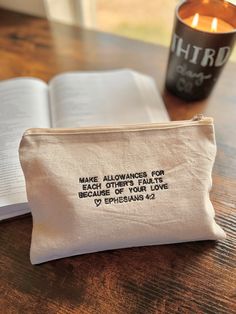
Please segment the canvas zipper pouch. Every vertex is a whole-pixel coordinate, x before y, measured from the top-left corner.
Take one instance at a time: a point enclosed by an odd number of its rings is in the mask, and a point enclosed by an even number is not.
[[[20,160],[25,177],[28,200],[33,215],[33,226],[30,256],[32,264],[36,264],[51,260],[79,254],[120,248],[203,240],[217,240],[225,238],[224,232],[214,219],[215,213],[209,195],[212,183],[211,174],[216,152],[216,148],[213,122],[211,118],[198,117],[192,120],[178,121],[158,124],[68,129],[29,129],[24,134],[19,148]]]

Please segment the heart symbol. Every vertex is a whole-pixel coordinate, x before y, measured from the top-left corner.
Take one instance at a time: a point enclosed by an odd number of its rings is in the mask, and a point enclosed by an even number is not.
[[[99,207],[102,201],[101,199],[95,199],[94,202],[98,208],[98,205]]]

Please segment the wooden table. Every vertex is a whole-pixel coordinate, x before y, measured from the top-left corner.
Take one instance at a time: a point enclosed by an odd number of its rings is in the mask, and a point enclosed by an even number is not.
[[[216,211],[216,220],[225,230],[228,236],[226,241],[215,242],[211,241],[117,250],[68,258],[43,264],[39,266],[31,266],[29,259],[29,251],[32,225],[31,216],[26,216],[0,224],[0,313],[107,313],[111,314],[116,313],[235,313],[236,282],[235,235],[236,182],[236,64],[228,64],[211,98],[206,101],[193,104],[186,104],[164,92],[164,99],[170,115],[174,119],[183,119],[192,117],[196,112],[204,111],[215,118],[218,149],[217,157],[214,169],[213,188],[211,195]],[[87,31],[73,27],[54,23],[50,25],[46,20],[0,10],[0,80],[18,76],[35,76],[47,81],[57,73],[70,70],[100,70],[124,67],[129,67],[153,76],[162,91],[168,50],[163,47],[144,43],[93,31]]]

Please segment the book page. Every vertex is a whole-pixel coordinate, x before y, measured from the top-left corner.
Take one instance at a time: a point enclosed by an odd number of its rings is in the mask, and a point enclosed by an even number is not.
[[[139,89],[139,91],[143,100],[144,106],[146,103],[146,110],[147,110],[150,121],[148,122],[152,123],[156,123],[161,122],[170,121],[170,119],[164,103],[155,83],[154,79],[146,75],[137,72],[133,72],[134,78]]]
[[[49,85],[50,92],[49,93],[51,110],[52,122],[53,127],[70,127],[91,126],[106,125],[135,124],[144,123],[165,121],[169,120],[165,107],[155,87],[154,81],[147,76],[139,74],[133,71],[124,69],[125,70],[119,70],[100,72],[78,72],[62,74],[54,78]]]
[[[28,202],[27,201],[25,190],[25,184],[23,174],[20,165],[18,155],[18,148],[23,133],[27,128],[34,127],[50,127],[50,121],[48,101],[48,87],[44,82],[36,79],[20,78],[0,82],[0,87],[0,207],[0,217],[6,218],[12,216],[9,212],[10,210],[9,205]],[[23,207],[19,205],[19,210],[22,214]],[[16,207],[11,210],[16,212]]]

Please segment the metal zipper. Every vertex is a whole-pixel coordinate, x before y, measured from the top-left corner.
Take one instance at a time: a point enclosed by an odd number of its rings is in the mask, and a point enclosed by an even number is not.
[[[170,122],[160,123],[141,124],[131,125],[109,126],[86,127],[68,128],[32,128],[25,131],[24,136],[31,135],[59,135],[80,134],[101,133],[115,132],[134,131],[154,130],[159,129],[168,129],[181,127],[185,127],[197,125],[213,125],[213,119],[209,117],[205,117],[201,114],[198,114],[190,120],[168,121]]]

